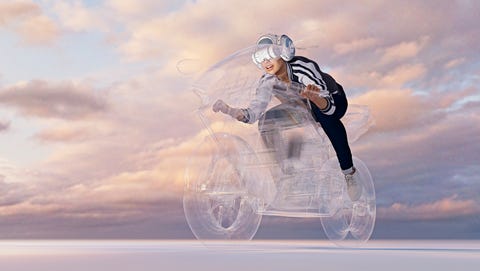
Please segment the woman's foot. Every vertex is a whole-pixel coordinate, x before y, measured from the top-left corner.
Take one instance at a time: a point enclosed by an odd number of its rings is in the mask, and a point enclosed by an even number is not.
[[[347,185],[347,192],[349,196],[352,201],[356,201],[359,200],[362,194],[362,187],[358,179],[358,175],[356,170],[353,166],[352,172],[347,174],[345,174],[345,178]]]

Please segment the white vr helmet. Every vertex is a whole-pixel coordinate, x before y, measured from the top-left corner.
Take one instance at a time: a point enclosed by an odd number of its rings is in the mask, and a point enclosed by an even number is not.
[[[273,34],[267,34],[260,37],[257,42],[257,48],[252,55],[252,60],[257,66],[261,68],[261,64],[264,60],[268,60],[277,58],[281,57],[283,60],[288,61],[292,59],[295,54],[295,48],[292,40],[286,35],[281,35],[281,36]]]

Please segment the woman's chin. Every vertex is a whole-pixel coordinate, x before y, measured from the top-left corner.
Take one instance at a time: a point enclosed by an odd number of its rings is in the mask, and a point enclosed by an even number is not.
[[[275,75],[275,72],[272,70],[265,70],[266,73],[271,75]]]

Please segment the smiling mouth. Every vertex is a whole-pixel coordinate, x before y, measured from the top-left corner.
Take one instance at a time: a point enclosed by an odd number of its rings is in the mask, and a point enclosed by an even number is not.
[[[267,65],[269,66],[265,66],[265,70],[267,71],[271,71],[273,69],[273,65]]]

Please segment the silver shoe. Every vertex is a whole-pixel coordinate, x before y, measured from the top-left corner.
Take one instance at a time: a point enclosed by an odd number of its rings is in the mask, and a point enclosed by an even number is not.
[[[358,180],[358,178],[356,178],[356,170],[355,168],[353,172],[349,174],[345,174],[345,178],[347,185],[347,192],[351,200],[351,201],[355,201],[359,200],[362,194],[362,187]]]

